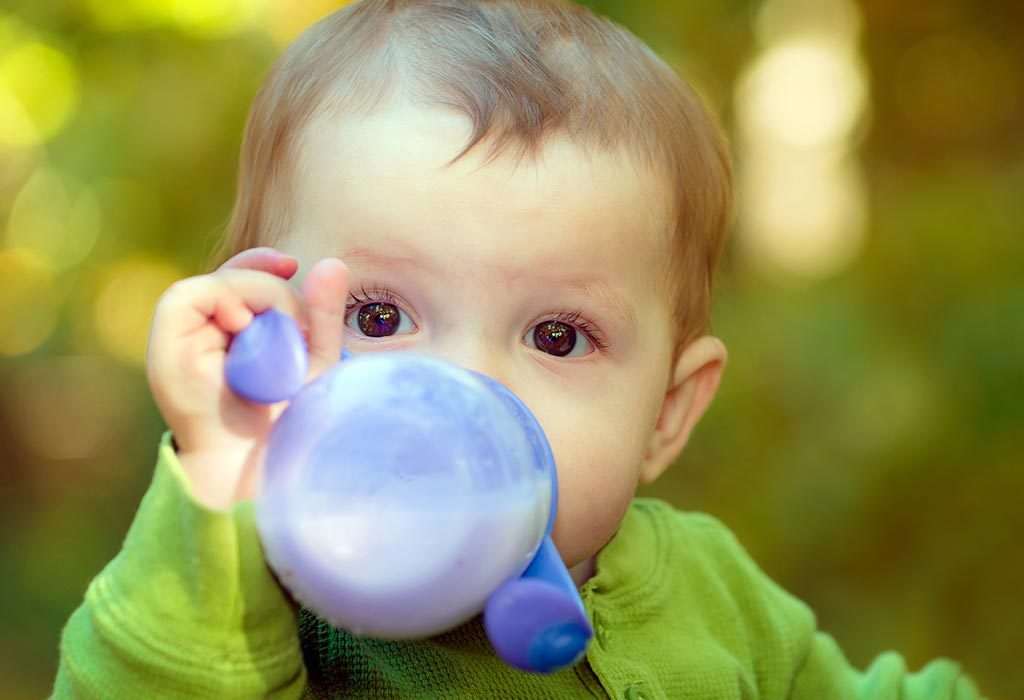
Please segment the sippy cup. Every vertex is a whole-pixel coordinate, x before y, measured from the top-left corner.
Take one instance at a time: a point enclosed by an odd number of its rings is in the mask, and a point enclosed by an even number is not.
[[[501,659],[522,670],[546,673],[574,664],[583,654],[593,633],[577,590],[550,538],[557,505],[557,478],[552,451],[537,420],[517,396],[494,379],[438,359],[409,352],[372,353],[356,357],[343,350],[342,361],[304,387],[309,362],[301,332],[288,316],[273,310],[258,315],[232,342],[226,358],[226,381],[239,396],[262,404],[290,400],[268,436],[255,517],[268,564],[295,599],[330,623],[354,634],[388,639],[421,638],[444,632],[483,612],[485,630]]]

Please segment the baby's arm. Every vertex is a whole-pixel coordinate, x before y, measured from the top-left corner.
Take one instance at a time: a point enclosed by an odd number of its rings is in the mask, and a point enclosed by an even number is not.
[[[902,657],[893,651],[881,654],[864,670],[854,669],[831,636],[817,629],[816,616],[806,605],[773,582],[763,573],[730,532],[723,527],[717,527],[716,538],[725,554],[723,561],[738,609],[746,611],[746,644],[749,648],[753,676],[757,680],[762,697],[792,700],[978,700],[982,696],[957,663],[947,659],[936,659],[919,670],[911,671]]]
[[[297,637],[296,613],[264,564],[249,502],[225,512],[212,510],[195,501],[167,434],[162,442],[154,478],[118,555],[90,584],[84,600],[66,624],[61,640],[60,663],[54,689],[54,698],[299,698],[306,680]]]
[[[277,584],[263,560],[252,513],[253,470],[278,407],[251,406],[234,396],[223,383],[223,360],[230,335],[247,325],[253,314],[272,306],[292,315],[308,333],[312,372],[321,371],[339,357],[346,270],[338,261],[324,261],[312,269],[303,287],[304,301],[281,278],[295,273],[295,261],[266,250],[244,254],[216,273],[179,282],[162,298],[155,312],[146,371],[158,405],[170,429],[161,444],[155,476],[119,554],[90,585],[84,601],[65,626],[54,696],[84,698],[188,697],[192,698],[299,697],[305,684],[294,605]]]
[[[812,639],[803,664],[796,677],[791,698],[795,700],[817,700],[821,698],[889,700],[980,700],[981,696],[970,678],[963,674],[958,664],[946,659],[937,659],[915,672],[909,670],[903,658],[893,651],[879,655],[865,671],[856,670],[849,663],[833,638],[819,631]]]

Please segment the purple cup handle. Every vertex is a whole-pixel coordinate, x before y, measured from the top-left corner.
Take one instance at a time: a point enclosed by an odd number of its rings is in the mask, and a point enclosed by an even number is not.
[[[225,360],[225,373],[227,384],[239,396],[253,402],[265,404],[275,403],[292,398],[303,388],[308,372],[308,355],[306,343],[298,326],[290,317],[274,309],[270,309],[255,316],[250,324],[232,339]]]
[[[308,372],[308,356],[307,345],[297,324],[288,316],[271,308],[255,316],[250,324],[232,339],[225,361],[226,382],[237,395],[254,402],[268,404],[292,398],[303,388]],[[352,353],[343,349],[341,353],[342,360],[352,357]]]
[[[549,535],[546,535],[534,559],[521,578],[506,581],[489,597],[484,610],[484,626],[495,652],[508,664],[525,671],[547,674],[575,664],[585,653],[593,632],[577,589]]]

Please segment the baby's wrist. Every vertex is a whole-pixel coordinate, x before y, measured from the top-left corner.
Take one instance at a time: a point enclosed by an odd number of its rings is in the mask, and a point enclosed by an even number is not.
[[[252,449],[186,450],[179,445],[176,451],[179,464],[188,478],[193,497],[202,505],[213,510],[223,511],[229,509],[238,502],[252,496],[247,489],[243,489],[242,485],[249,482],[244,476],[251,471],[251,464],[254,458]]]

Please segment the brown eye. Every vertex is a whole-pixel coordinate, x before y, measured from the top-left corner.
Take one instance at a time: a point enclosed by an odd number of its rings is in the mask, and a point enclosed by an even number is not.
[[[396,305],[382,302],[374,302],[372,303],[365,303],[357,307],[357,311],[351,314],[346,321],[346,325],[370,338],[383,338],[391,336],[403,330],[403,325],[408,321]],[[351,323],[355,321],[355,328]]]
[[[576,330],[570,325],[557,321],[549,321],[537,325],[534,330],[533,338],[537,348],[547,353],[560,357],[568,355],[576,345],[577,335]]]
[[[392,335],[397,329],[400,321],[400,313],[397,308],[390,304],[376,303],[365,305],[359,309],[357,318],[360,330],[368,336],[373,337],[383,337]]]

